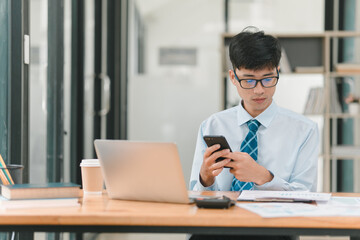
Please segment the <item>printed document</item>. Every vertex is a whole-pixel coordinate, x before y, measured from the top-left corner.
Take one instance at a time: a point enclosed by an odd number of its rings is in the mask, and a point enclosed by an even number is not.
[[[296,203],[280,203],[276,202],[262,203],[237,203],[237,206],[245,209],[255,213],[265,218],[280,217],[316,217],[339,216],[360,216],[360,198],[354,197],[331,197],[329,201],[321,201],[316,204]]]
[[[250,190],[243,190],[237,199],[240,201],[256,201],[279,202],[298,202],[321,201],[328,201],[332,195],[329,193],[322,193],[303,191],[270,191]]]

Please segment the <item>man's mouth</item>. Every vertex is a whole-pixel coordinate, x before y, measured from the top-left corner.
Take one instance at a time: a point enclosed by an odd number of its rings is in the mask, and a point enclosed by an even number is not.
[[[257,103],[262,103],[267,99],[265,98],[256,98],[252,100],[255,101]]]

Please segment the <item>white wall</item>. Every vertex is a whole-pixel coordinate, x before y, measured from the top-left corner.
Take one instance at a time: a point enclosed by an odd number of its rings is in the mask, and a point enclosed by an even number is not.
[[[169,0],[157,1],[152,7],[144,0],[136,0],[137,5],[143,15],[146,31],[145,74],[140,76],[132,74],[129,80],[129,138],[133,140],[144,140],[173,141],[177,143],[180,151],[186,182],[189,179],[197,132],[200,123],[212,113],[221,110],[221,98],[220,85],[222,80],[221,73],[221,35],[224,31],[223,0]],[[301,1],[291,0],[249,0],[247,1],[230,1],[230,17],[229,26],[231,32],[238,32],[248,25],[254,25],[268,32],[323,32],[324,20],[324,0],[305,0]],[[197,66],[159,66],[159,47],[192,47],[197,49]],[[297,98],[291,98],[292,94],[297,87],[284,76],[279,83],[276,95],[277,104],[292,108],[293,103],[296,111],[302,107],[297,104]],[[130,58],[136,57],[130,51]],[[312,85],[312,78],[308,82]],[[306,99],[308,93],[302,98]]]
[[[324,0],[304,0],[300,1],[296,0],[244,0],[242,1],[231,1],[231,6],[229,9],[229,14],[231,19],[229,23],[229,28],[230,32],[240,32],[245,26],[252,25],[257,27],[267,32],[274,32],[278,33],[283,32],[290,33],[307,32],[305,33],[314,32],[319,32],[324,30],[324,7],[325,5]]]
[[[141,76],[131,76],[129,84],[129,138],[139,140],[173,141],[177,143],[182,161],[186,183],[189,178],[197,131],[200,124],[208,115],[221,109],[220,96],[220,83],[219,78],[221,69],[220,48],[220,34],[223,30],[222,25],[222,0],[209,1],[205,0],[187,0],[183,1],[171,1],[144,17],[146,28],[146,74]],[[160,47],[193,47],[197,49],[197,66],[159,66],[158,52]]]

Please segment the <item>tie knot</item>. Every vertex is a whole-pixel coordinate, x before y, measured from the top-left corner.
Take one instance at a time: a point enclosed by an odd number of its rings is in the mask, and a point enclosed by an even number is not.
[[[253,119],[247,122],[248,128],[251,130],[249,131],[257,132],[258,128],[259,128],[260,124],[256,119]]]

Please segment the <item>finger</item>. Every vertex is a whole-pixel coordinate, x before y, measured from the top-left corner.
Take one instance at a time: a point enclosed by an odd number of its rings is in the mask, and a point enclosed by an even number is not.
[[[228,164],[231,160],[232,159],[226,159],[219,161],[211,166],[214,168],[215,169],[222,168]]]
[[[221,172],[223,169],[224,168],[220,168],[218,169],[217,169],[212,172],[213,174],[213,176],[218,176]]]
[[[252,159],[250,155],[248,153],[244,152],[230,152],[226,154],[223,157],[229,158],[234,160],[235,161],[239,161],[243,159],[250,158]]]
[[[228,153],[231,151],[228,149],[223,149],[225,150],[218,151],[213,153],[209,158],[212,158],[210,159],[215,160],[219,158],[219,157],[223,157]]]
[[[230,172],[232,169],[234,169],[234,168],[236,164],[234,161],[230,161],[224,166],[231,168]]]
[[[220,148],[220,144],[216,144],[214,145],[210,147],[209,147],[205,150],[204,157],[208,157],[211,156],[214,152]]]

